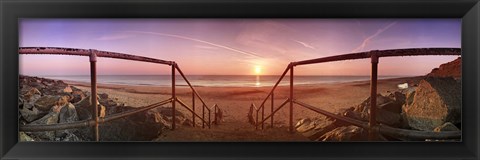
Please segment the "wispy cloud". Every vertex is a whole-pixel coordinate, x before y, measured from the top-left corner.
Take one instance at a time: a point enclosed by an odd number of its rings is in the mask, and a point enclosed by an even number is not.
[[[96,40],[106,41],[111,40],[117,40],[129,38],[134,36],[133,35],[121,34],[117,34],[115,35],[105,35],[98,38]]]
[[[304,47],[316,50],[317,49],[313,46],[307,43],[300,41],[296,40],[292,40],[294,41],[304,46]]]
[[[391,27],[395,25],[398,22],[394,21],[396,22],[393,22],[384,27],[379,29],[373,34],[365,38],[359,46],[353,50],[352,51],[352,52],[356,52],[363,51],[363,49],[369,44],[371,40],[387,30]]]
[[[220,48],[216,47],[215,47],[203,45],[194,45],[195,48],[203,49],[208,50],[216,50]]]
[[[177,38],[187,40],[193,41],[206,44],[217,47],[232,51],[238,53],[245,55],[254,57],[258,58],[262,58],[263,57],[258,55],[258,54],[251,52],[244,51],[230,47],[223,45],[215,43],[202,40],[185,36],[172,34],[163,33],[155,32],[136,31],[125,31],[127,32],[134,33],[145,34],[161,36]]]

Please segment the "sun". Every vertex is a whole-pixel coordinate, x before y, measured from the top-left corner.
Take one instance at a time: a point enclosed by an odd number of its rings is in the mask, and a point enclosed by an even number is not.
[[[256,75],[260,75],[262,71],[262,68],[259,66],[255,66],[254,71]]]

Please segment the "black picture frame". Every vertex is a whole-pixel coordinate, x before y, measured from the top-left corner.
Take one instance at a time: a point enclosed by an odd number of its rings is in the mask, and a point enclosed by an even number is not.
[[[310,1],[248,0],[243,1],[223,0],[205,0],[201,1],[189,0],[137,1],[131,0],[125,1],[87,0],[83,1],[73,0],[40,0],[36,1],[28,0],[0,0],[0,7],[0,36],[0,70],[0,159],[142,159],[178,158],[191,159],[234,159],[291,159],[295,158],[310,159],[473,159],[479,159],[480,148],[479,129],[479,103],[480,21],[480,4],[478,0],[339,0]],[[462,95],[462,142],[448,143],[424,142],[353,142],[331,143],[303,143],[272,142],[268,143],[252,142],[185,142],[181,143],[123,142],[92,142],[74,143],[52,142],[18,143],[18,134],[17,100],[18,92],[18,21],[22,18],[462,18]]]

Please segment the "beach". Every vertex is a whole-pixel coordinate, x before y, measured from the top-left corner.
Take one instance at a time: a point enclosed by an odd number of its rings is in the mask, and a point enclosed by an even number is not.
[[[308,141],[308,139],[297,133],[289,133],[288,130],[289,105],[287,104],[274,115],[274,128],[270,128],[271,123],[270,119],[266,121],[264,130],[255,130],[254,126],[248,123],[247,114],[252,103],[259,106],[271,90],[272,86],[267,87],[194,87],[206,103],[207,107],[212,107],[216,103],[223,112],[223,119],[220,125],[212,125],[211,129],[202,129],[200,125],[194,128],[189,126],[179,126],[174,132],[168,131],[156,139],[156,141]],[[335,113],[343,109],[357,105],[370,96],[370,81],[355,81],[357,82],[334,83],[299,85],[295,85],[294,90],[294,98],[298,100],[322,109]],[[128,106],[139,107],[144,106],[167,99],[171,97],[172,87],[166,87],[131,85],[105,84],[98,83],[98,93],[106,93],[118,102],[123,103]],[[398,90],[398,84],[404,83],[417,84],[423,77],[405,77],[403,78],[384,79],[378,81],[377,93],[385,95]],[[274,110],[289,97],[289,86],[278,86],[274,93]],[[294,125],[299,119],[323,116],[298,105],[294,105]],[[192,105],[192,93],[189,87],[183,86],[177,86],[175,91],[177,97],[191,107]],[[65,81],[66,83],[86,91],[90,91],[90,84],[85,82]],[[265,116],[269,116],[271,109],[271,99],[268,99],[265,104]],[[176,108],[188,116],[191,116],[187,109],[177,103]],[[200,106],[201,102],[196,98],[196,105],[195,112],[201,116],[202,111]],[[171,106],[170,103],[164,106]]]

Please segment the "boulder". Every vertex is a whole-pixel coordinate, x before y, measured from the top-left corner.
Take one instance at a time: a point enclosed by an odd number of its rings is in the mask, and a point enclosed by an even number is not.
[[[19,108],[19,111],[22,118],[28,122],[32,122],[48,114],[48,111],[43,111],[36,109],[38,108],[33,107],[29,109],[30,108],[24,107],[23,108]]]
[[[334,125],[334,121],[331,121],[324,118],[319,118],[311,119],[308,118],[300,120],[296,125],[296,128],[298,132],[300,132],[303,136],[307,137],[312,140],[316,140],[321,136],[339,126]]]
[[[19,141],[23,142],[34,141],[35,141],[35,140],[24,132],[19,132]]]
[[[72,98],[70,102],[72,103],[76,103],[86,98],[87,97],[86,95],[83,91],[79,90],[73,90],[71,94]]]
[[[43,96],[36,101],[35,100],[34,107],[37,108],[39,110],[43,111],[47,111],[51,109],[52,107],[56,105],[59,106],[63,106],[68,103],[69,97],[67,96],[58,96],[46,95],[48,96]]]
[[[168,128],[169,123],[165,120],[163,115],[159,111],[163,110],[152,109],[145,112],[138,113],[131,116],[108,122],[100,126],[100,134],[102,135],[100,140],[105,141],[114,141],[118,140],[127,141],[149,141],[158,137],[162,133],[164,129]],[[176,114],[180,116],[184,114]]]
[[[415,129],[427,131],[432,131],[436,127],[448,122],[455,123],[461,123],[461,84],[451,78],[428,77],[423,80],[421,80],[413,96],[413,100],[410,102],[411,95],[408,95],[407,102],[402,109],[408,122],[409,126]]]
[[[449,122],[448,122],[444,124],[435,128],[433,131],[435,132],[450,131],[460,131],[460,129],[459,129],[453,124]]]
[[[368,134],[366,130],[365,132],[362,128],[351,125],[349,126],[344,126],[336,128],[326,133],[319,138],[318,137],[318,141],[364,141],[368,140]]]
[[[99,94],[98,94],[100,99],[105,99],[105,100],[109,98],[108,96],[109,95],[105,93],[101,93]]]
[[[41,93],[37,88],[27,87],[23,87],[20,91],[20,97],[23,97],[21,98],[28,102],[33,102],[40,98],[41,97]]]
[[[79,119],[74,105],[70,103],[63,107],[62,108],[59,113],[59,123],[68,123],[78,121]],[[69,136],[70,138],[74,137],[72,136],[68,134],[72,134],[77,130],[75,129],[68,129],[66,130],[59,130],[55,131],[56,138],[57,137],[65,137]],[[74,139],[76,138],[72,138]]]
[[[80,101],[76,103],[73,104],[77,107],[84,107],[86,108],[91,107],[91,96],[89,95],[87,96]],[[97,105],[100,104],[99,101],[98,95],[97,97]]]
[[[31,124],[57,124],[58,122],[58,120],[59,114],[55,112],[50,112],[50,113],[39,119],[30,123]],[[42,139],[55,140],[55,131],[45,131],[41,132],[32,132],[33,135]]]

